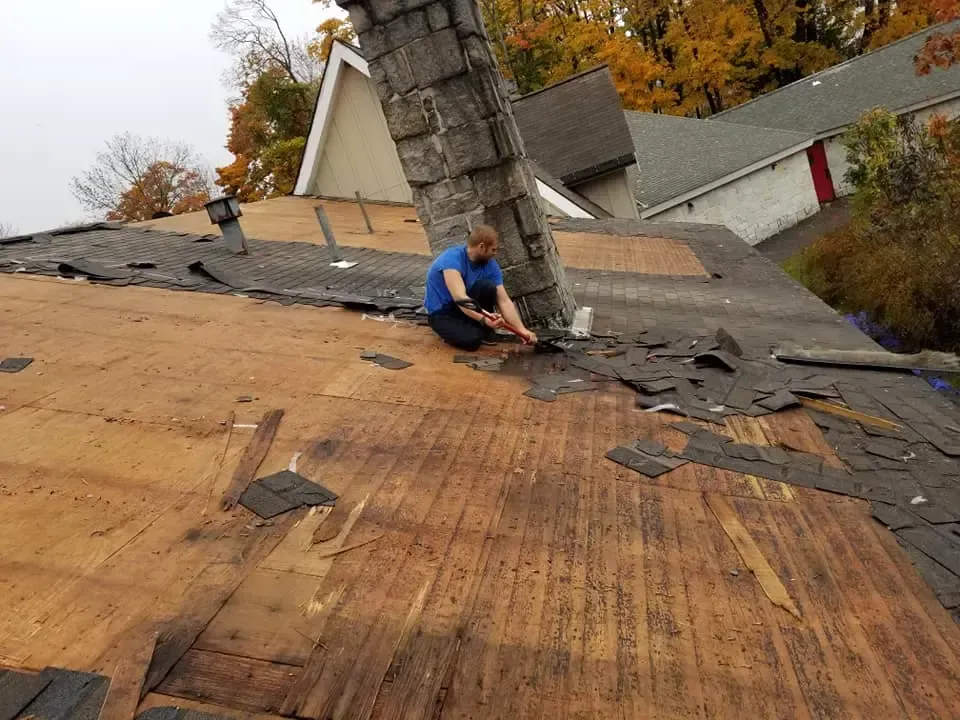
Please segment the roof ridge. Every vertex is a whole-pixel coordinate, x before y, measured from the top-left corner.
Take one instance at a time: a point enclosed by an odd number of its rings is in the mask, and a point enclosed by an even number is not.
[[[511,103],[515,104],[531,97],[553,89],[564,84],[600,70],[609,68],[608,64],[604,63],[572,75],[571,75],[537,90],[531,92],[511,100]]]
[[[644,111],[630,110],[624,110],[624,113],[630,113],[635,115],[669,117],[681,120],[686,120],[694,122],[703,123],[710,121],[712,125],[743,129],[759,130],[786,135],[791,135],[806,139],[812,137],[814,133],[771,127],[754,125],[750,125],[722,120],[713,121],[712,118],[696,118],[688,116],[682,116],[663,113],[653,113]]]
[[[932,25],[883,46],[858,55],[801,78],[771,91],[757,96],[745,102],[705,118],[711,121],[726,114],[755,103],[760,100],[774,95],[779,92],[789,89],[796,85],[803,83],[823,74],[856,62],[870,56],[880,53],[912,39],[924,33],[932,33],[938,28],[944,27],[953,24],[957,20],[953,20]]]

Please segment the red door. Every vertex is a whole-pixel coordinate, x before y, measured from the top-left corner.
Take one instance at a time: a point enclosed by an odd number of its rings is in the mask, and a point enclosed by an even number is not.
[[[816,194],[820,203],[830,202],[836,198],[824,147],[823,141],[817,141],[806,150]]]

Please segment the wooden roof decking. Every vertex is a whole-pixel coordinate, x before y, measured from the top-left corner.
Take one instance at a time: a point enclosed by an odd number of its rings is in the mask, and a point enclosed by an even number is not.
[[[245,233],[253,238],[325,244],[324,238],[314,212],[316,206],[323,205],[339,245],[430,256],[430,250],[422,227],[416,219],[414,207],[371,203],[365,205],[376,233],[368,233],[359,206],[354,202],[287,196],[243,205],[241,223]],[[574,268],[684,276],[707,275],[695,254],[680,241],[668,238],[645,238],[605,236],[602,245],[596,242],[598,236],[587,233],[554,231],[554,237],[565,266]],[[210,224],[207,214],[203,211],[139,223],[143,227],[200,234],[219,233],[217,226]]]
[[[568,395],[549,405],[522,396],[526,382],[509,374],[480,373],[450,362],[452,353],[422,328],[371,321],[345,311],[261,303],[245,298],[0,275],[0,334],[5,354],[34,356],[35,363],[19,374],[0,375],[0,469],[0,663],[21,667],[56,666],[108,672],[126,634],[145,618],[165,619],[174,630],[201,621],[211,607],[213,620],[142,708],[194,698],[196,707],[228,717],[275,717],[279,708],[304,717],[433,717],[439,702],[441,718],[512,717],[955,717],[960,715],[960,632],[888,533],[858,501],[693,464],[649,481],[604,459],[605,450],[636,437],[652,437],[679,449],[684,439],[661,417],[635,411],[630,394],[614,390]],[[240,425],[250,425],[273,406],[287,411],[260,475],[287,467],[297,452],[297,470],[341,494],[337,509],[294,513],[264,525],[243,507],[224,514],[216,506],[252,430],[238,426],[217,469],[227,438],[221,422],[234,410]],[[801,612],[798,620],[768,600],[706,503],[704,492],[725,496]],[[749,443],[789,440],[791,446],[830,456],[830,449],[804,412],[786,412],[760,419],[730,418],[726,431]],[[376,349],[415,362],[403,372],[387,371],[358,359],[361,349]],[[310,547],[313,530],[329,524],[342,529],[332,540]],[[255,395],[254,404],[236,404],[238,395]]]

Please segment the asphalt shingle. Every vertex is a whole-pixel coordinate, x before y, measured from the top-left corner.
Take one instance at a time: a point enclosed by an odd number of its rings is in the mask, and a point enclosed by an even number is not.
[[[637,168],[629,172],[633,176],[635,199],[645,207],[653,207],[705,186],[760,161],[794,147],[802,148],[811,141],[811,135],[781,130],[752,127],[730,123],[625,110],[626,121],[636,150]]]
[[[960,64],[947,69],[935,69],[927,76],[918,76],[914,69],[914,57],[919,53],[928,37],[936,30],[952,32],[960,28],[960,20],[939,27],[927,29],[884,47],[832,67],[713,116],[710,120],[819,134],[854,123],[867,111],[877,107],[898,111],[954,93],[960,93]]]
[[[512,108],[528,155],[566,185],[576,184],[597,175],[634,164],[634,146],[623,116],[621,102],[607,66],[599,66],[512,101]]]

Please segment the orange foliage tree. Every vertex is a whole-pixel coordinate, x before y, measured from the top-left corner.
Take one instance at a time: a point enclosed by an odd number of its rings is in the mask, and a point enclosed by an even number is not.
[[[947,67],[960,61],[960,27],[955,26],[952,30],[933,33],[916,59],[916,66],[919,74],[929,74],[934,67]],[[960,0],[931,0],[937,22],[947,22],[960,18]]]
[[[106,143],[106,150],[97,154],[94,164],[71,181],[71,191],[88,211],[111,220],[137,221],[150,219],[157,212],[181,213],[201,209],[210,196],[211,185],[208,172],[192,149],[183,143],[171,143],[126,133],[112,138]]]
[[[320,75],[335,40],[350,41],[355,37],[350,21],[334,17],[321,23],[312,37],[296,38],[285,33],[278,19],[265,0],[231,0],[218,17],[210,35],[216,45],[234,56],[234,71],[227,81],[240,95],[229,107],[231,122],[226,147],[235,157],[230,164],[217,169],[217,184],[245,203],[292,192],[309,130]]]
[[[934,4],[957,4],[960,0],[685,0],[480,0],[486,24],[503,70],[523,94],[599,63],[609,64],[625,107],[699,116],[715,113],[840,61],[908,35],[945,17]]]

